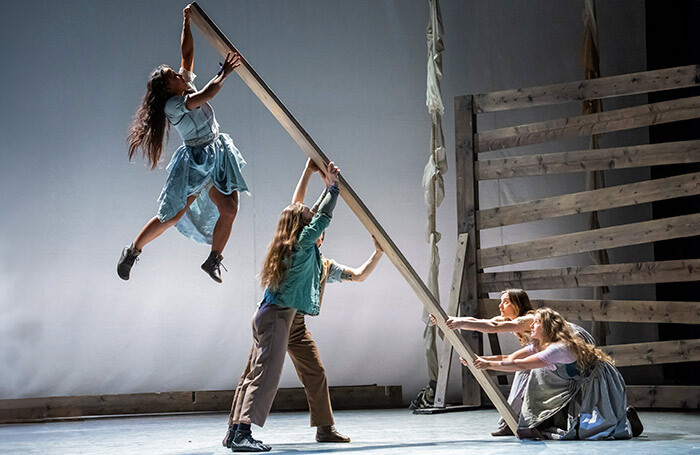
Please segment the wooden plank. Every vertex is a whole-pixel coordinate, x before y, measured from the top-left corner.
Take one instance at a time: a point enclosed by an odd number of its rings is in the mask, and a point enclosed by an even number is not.
[[[73,418],[87,416],[189,412],[225,411],[230,409],[230,404],[233,397],[233,391],[216,391],[212,392],[174,392],[84,396],[73,396],[0,400],[0,423],[13,423],[60,418]]]
[[[495,208],[476,211],[477,229],[485,229],[575,214],[608,209],[700,194],[700,172],[634,183],[546,198]]]
[[[459,298],[463,275],[464,271],[468,234],[464,233],[458,235],[457,247],[455,255],[453,270],[453,275],[449,297],[447,314],[450,316],[456,316],[458,312]],[[434,400],[434,407],[442,407],[446,406],[445,399],[451,366],[452,356],[452,345],[448,342],[444,340],[439,358],[439,368]]]
[[[679,216],[591,230],[569,234],[559,235],[531,241],[482,249],[477,252],[477,259],[481,267],[485,268],[503,265],[512,264],[579,253],[659,241],[664,240],[700,235],[700,213],[695,214]]]
[[[551,120],[481,132],[476,135],[476,151],[480,153],[489,151],[534,144],[572,137],[587,136],[678,121],[691,119],[700,117],[700,96],[696,96],[598,113],[560,119]]]
[[[535,308],[548,307],[560,312],[567,319],[577,321],[635,322],[640,323],[665,323],[688,324],[700,324],[700,302],[662,301],[628,300],[607,300],[573,299],[558,300],[552,299],[530,299]],[[498,314],[499,299],[479,299],[480,313],[486,315]]]
[[[550,269],[546,269],[485,273],[479,274],[480,289],[484,292],[499,292],[504,289],[511,288],[520,288],[529,290],[546,289],[558,289],[601,286],[606,285],[629,285],[659,283],[696,281],[700,280],[700,259],[666,261],[584,266]]]
[[[333,409],[338,410],[363,409],[379,409],[403,407],[401,386],[386,386],[368,385],[366,386],[351,386],[329,387],[329,392]],[[275,397],[272,408],[272,412],[303,412],[308,411],[308,403],[304,387],[279,389]],[[230,401],[228,404],[230,409]]]
[[[192,20],[219,53],[224,55],[231,51],[241,54],[241,65],[234,69],[252,91],[270,111],[295,141],[306,155],[310,157],[319,167],[324,167],[329,160],[280,100],[265,83],[239,51],[195,2],[193,4]],[[435,316],[441,329],[446,330],[445,324],[446,316],[444,311],[405,257],[345,179],[341,175],[340,182],[340,195],[365,227],[377,240],[388,258],[412,288],[428,312]],[[446,337],[461,356],[468,359],[470,370],[494,402],[511,429],[516,432],[517,421],[513,412],[491,378],[473,366],[474,352],[462,337],[454,331],[446,331]]]
[[[42,421],[67,418],[72,419],[90,416],[161,414],[193,412],[229,412],[234,393],[233,389],[220,391],[196,391],[105,395],[52,397],[0,400],[0,424]],[[402,386],[380,386],[368,385],[329,387],[329,391],[334,409],[374,409],[402,407]],[[278,390],[272,407],[272,411],[308,411],[306,395],[303,388],[283,388]]]
[[[653,342],[648,342],[616,345],[602,346],[600,348],[613,358],[617,367],[661,364],[700,361],[700,339],[691,339],[687,340],[680,340]]]
[[[477,113],[493,112],[544,105],[558,104],[568,102],[598,99],[696,86],[700,83],[700,65],[686,66],[606,77],[594,79],[527,88],[504,90],[475,95],[475,107]]]
[[[476,276],[478,269],[476,261],[476,252],[479,247],[475,221],[475,212],[478,207],[478,185],[474,177],[474,162],[476,158],[474,150],[474,137],[477,129],[476,116],[473,110],[473,96],[463,96],[454,98],[455,112],[455,143],[457,212],[458,232],[468,234],[464,271],[460,288],[459,303],[459,315],[464,316],[476,316],[478,311],[477,299],[478,291]],[[481,394],[470,372],[466,369],[462,368],[463,405],[477,406],[481,405]],[[462,334],[474,352],[480,353],[482,339],[473,332],[463,332]]]
[[[700,409],[700,386],[641,385],[626,385],[627,393],[628,405],[640,408],[664,408],[687,409]]]
[[[616,169],[700,162],[700,140],[684,141],[600,149],[520,156],[478,161],[475,163],[477,179],[484,180],[542,175],[548,175]]]

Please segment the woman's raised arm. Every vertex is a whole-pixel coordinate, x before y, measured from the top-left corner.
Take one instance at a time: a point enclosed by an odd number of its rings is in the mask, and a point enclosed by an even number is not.
[[[183,10],[183,25],[181,37],[181,67],[190,72],[194,71],[193,70],[194,50],[193,39],[190,27],[191,9],[191,5],[187,5]]]

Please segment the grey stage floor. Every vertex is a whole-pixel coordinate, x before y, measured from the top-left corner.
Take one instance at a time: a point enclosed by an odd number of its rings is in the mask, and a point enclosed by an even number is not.
[[[498,416],[495,410],[478,410],[432,415],[413,415],[409,410],[383,410],[379,411],[340,411],[336,413],[336,427],[353,438],[351,444],[319,444],[314,442],[314,430],[308,427],[308,413],[277,413],[270,416],[264,429],[255,429],[254,435],[273,446],[272,453],[315,454],[333,453],[362,454],[399,454],[416,453],[439,454],[606,454],[700,454],[700,413],[642,412],[640,416],[645,426],[645,432],[641,437],[626,441],[545,441],[520,441],[513,437],[492,438],[490,433]],[[226,414],[208,414],[121,418],[103,418],[80,421],[0,426],[0,454],[40,454],[74,455],[79,454],[145,454],[209,455],[231,453],[220,445],[226,426]]]

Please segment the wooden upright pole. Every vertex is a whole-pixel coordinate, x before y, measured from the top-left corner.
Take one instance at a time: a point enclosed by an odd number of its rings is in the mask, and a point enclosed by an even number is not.
[[[514,433],[517,425],[514,413],[493,381],[488,375],[472,366],[474,353],[461,336],[457,332],[450,330],[445,326],[446,314],[415,271],[395,244],[369,210],[341,175],[339,184],[341,196],[366,229],[375,237],[389,259],[410,285],[429,313],[433,314],[446,337],[461,357],[468,359],[469,368]],[[241,57],[241,65],[234,70],[270,111],[305,153],[309,157],[321,168],[325,168],[329,160],[319,147],[237,49],[206,14],[197,3],[193,3],[194,10],[192,16],[192,20],[219,53],[224,56],[230,52],[237,52]]]

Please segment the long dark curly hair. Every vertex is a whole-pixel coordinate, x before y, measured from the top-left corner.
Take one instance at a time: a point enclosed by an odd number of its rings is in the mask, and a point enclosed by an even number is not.
[[[171,127],[164,112],[166,101],[173,95],[167,91],[167,66],[161,64],[149,75],[146,94],[134,117],[130,127],[127,140],[128,144],[128,155],[130,162],[139,149],[148,162],[151,169],[155,169],[161,157],[164,137]]]

